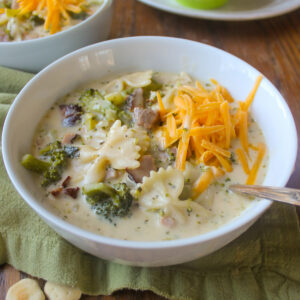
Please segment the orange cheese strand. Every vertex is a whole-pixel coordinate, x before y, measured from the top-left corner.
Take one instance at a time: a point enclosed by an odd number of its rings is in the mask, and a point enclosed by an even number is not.
[[[228,90],[224,87],[221,87],[221,92],[225,100],[226,100],[230,103],[233,103],[234,101],[233,97],[231,95]]]
[[[177,95],[174,99],[174,103],[178,110],[181,111],[185,112],[186,108],[185,107],[185,103],[183,98],[178,96]]]
[[[255,161],[250,171],[250,173],[246,182],[246,184],[252,185],[255,184],[256,179],[258,171],[263,160],[264,156],[266,152],[266,146],[262,143],[261,142],[258,146],[258,153]]]
[[[204,173],[201,174],[201,175],[195,183],[193,187],[193,190],[192,199],[196,199],[202,192],[206,190],[208,186],[212,183],[215,178],[214,174],[211,168],[207,168]]]
[[[216,157],[224,169],[228,172],[232,172],[233,170],[231,163],[225,158],[220,155],[214,151],[213,152],[213,153]]]
[[[225,157],[230,158],[231,156],[231,152],[221,148],[221,147],[218,146],[212,143],[205,140],[203,140],[201,144],[202,147],[208,150],[213,151],[220,154]]]
[[[201,156],[200,161],[206,165],[210,165],[212,161],[212,160],[215,156],[213,152],[209,150],[208,151],[204,151]]]
[[[230,103],[234,102],[234,99],[233,98],[227,89],[219,84],[215,79],[211,79],[210,81],[215,85],[217,86],[217,89],[222,97],[224,98],[224,100],[228,101]]]
[[[236,148],[236,152],[235,150],[238,159],[241,164],[244,171],[247,175],[250,173],[247,157],[243,149],[239,148],[237,150]]]
[[[196,81],[196,86],[200,91],[205,92],[206,92],[205,88],[203,87],[199,81]]]
[[[249,148],[255,151],[258,151],[258,147],[253,145],[253,144],[250,143],[249,146]]]
[[[256,94],[258,88],[261,82],[263,77],[261,76],[263,75],[259,75],[255,82],[255,84],[253,88],[246,99],[244,103],[245,103],[245,109],[248,110],[250,106],[253,101]]]
[[[157,99],[159,107],[159,111],[161,119],[163,120],[164,116],[166,112],[166,110],[163,103],[161,96],[159,92],[155,93],[157,94]]]
[[[20,8],[21,9],[20,14],[25,14],[29,12],[31,12],[35,10],[39,7],[39,1],[37,0],[17,0],[18,3]],[[43,6],[40,8],[42,9],[45,7]]]
[[[185,104],[186,108],[186,114],[183,120],[183,125],[184,129],[188,130],[192,129],[191,128],[194,112],[194,105],[193,101],[190,96],[186,95],[184,95]]]
[[[177,153],[176,162],[176,168],[180,170],[184,170],[185,169],[185,165],[188,149],[190,137],[189,133],[186,132],[182,137],[179,142]]]
[[[245,111],[240,111],[240,115],[239,130],[239,136],[241,144],[245,152],[248,154],[248,146],[249,148],[248,141],[248,113]]]
[[[214,133],[224,130],[224,125],[217,125],[213,126],[201,126],[193,127],[191,130],[191,135],[194,136],[201,135],[206,136],[211,134]]]
[[[217,167],[218,168],[214,167],[213,168],[214,175],[216,179],[223,177],[225,174],[225,173],[221,168]]]
[[[197,138],[195,136],[191,136],[190,141],[190,145],[195,155],[195,158],[198,164],[200,163],[201,156],[204,151],[205,150],[201,147],[200,143],[197,142]]]
[[[205,98],[209,96],[209,94],[208,92],[204,90],[200,90],[196,88],[189,86],[183,86],[180,88],[180,92],[184,94],[185,93],[192,97],[193,97],[196,102],[202,102],[200,101],[204,99],[202,98]]]
[[[231,119],[229,110],[229,106],[227,100],[220,105],[221,114],[224,122],[225,128],[225,147],[228,149],[230,147],[231,139]]]

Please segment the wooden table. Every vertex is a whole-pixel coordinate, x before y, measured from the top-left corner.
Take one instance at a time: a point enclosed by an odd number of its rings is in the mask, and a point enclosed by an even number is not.
[[[198,41],[221,48],[245,60],[259,70],[274,83],[288,102],[297,124],[298,130],[300,130],[300,10],[284,16],[263,21],[243,22],[220,22],[186,18],[158,11],[133,0],[116,0],[115,5],[111,38],[115,38],[139,35],[155,35],[179,37]],[[14,283],[27,276],[15,270],[9,266],[4,266],[0,271],[0,300],[4,300],[7,289]],[[107,300],[143,299],[154,300],[164,299],[149,292],[122,291],[114,294],[114,296],[82,297],[86,300],[98,299]],[[295,171],[289,182],[288,186],[300,189],[300,159],[299,154]],[[40,280],[41,286],[44,281]],[[300,209],[297,214],[300,216]]]

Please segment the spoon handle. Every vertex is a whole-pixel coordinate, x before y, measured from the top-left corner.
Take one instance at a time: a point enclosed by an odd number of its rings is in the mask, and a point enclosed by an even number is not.
[[[228,187],[231,191],[243,194],[250,195],[271,200],[282,202],[294,205],[300,206],[300,190],[296,189],[286,188],[277,188],[264,186],[252,185],[245,185],[235,184]]]

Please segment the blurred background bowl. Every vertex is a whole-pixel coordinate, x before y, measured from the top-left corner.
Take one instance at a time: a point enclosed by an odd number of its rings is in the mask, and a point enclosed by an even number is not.
[[[30,72],[37,72],[55,60],[73,51],[88,45],[106,40],[110,32],[112,17],[112,12],[113,0],[104,0],[103,3],[95,13],[85,20],[73,26],[66,30],[48,36],[35,39],[15,42],[0,42],[0,65]]]

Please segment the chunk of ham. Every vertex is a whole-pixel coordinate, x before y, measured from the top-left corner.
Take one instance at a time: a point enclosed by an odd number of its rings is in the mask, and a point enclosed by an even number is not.
[[[63,189],[62,187],[59,187],[49,192],[55,197],[58,197],[61,192]]]
[[[156,167],[154,159],[151,155],[143,155],[140,161],[140,167],[139,167],[135,169],[126,169],[126,170],[129,175],[129,177],[137,183],[141,183],[143,178],[143,177],[147,176],[146,177],[150,176],[150,171],[154,170],[155,172],[157,168]]]
[[[79,136],[78,134],[70,133],[66,133],[63,138],[62,140],[62,144],[72,144]]]
[[[68,186],[71,180],[71,176],[67,176],[62,183],[62,187],[65,188]]]
[[[135,120],[136,125],[143,127],[146,129],[150,129],[159,122],[160,118],[159,116],[159,112],[151,109],[152,108],[146,108],[146,109],[138,107],[134,108],[134,114],[133,112],[134,118],[134,122]]]
[[[67,105],[61,105],[59,106],[63,115],[64,119],[63,120],[63,126],[66,127],[71,127],[75,125],[80,119],[81,121],[82,108],[78,105],[71,104]]]
[[[78,195],[78,193],[80,189],[79,187],[69,187],[71,188],[67,188],[63,189],[63,193],[69,196],[74,199],[76,199]]]

